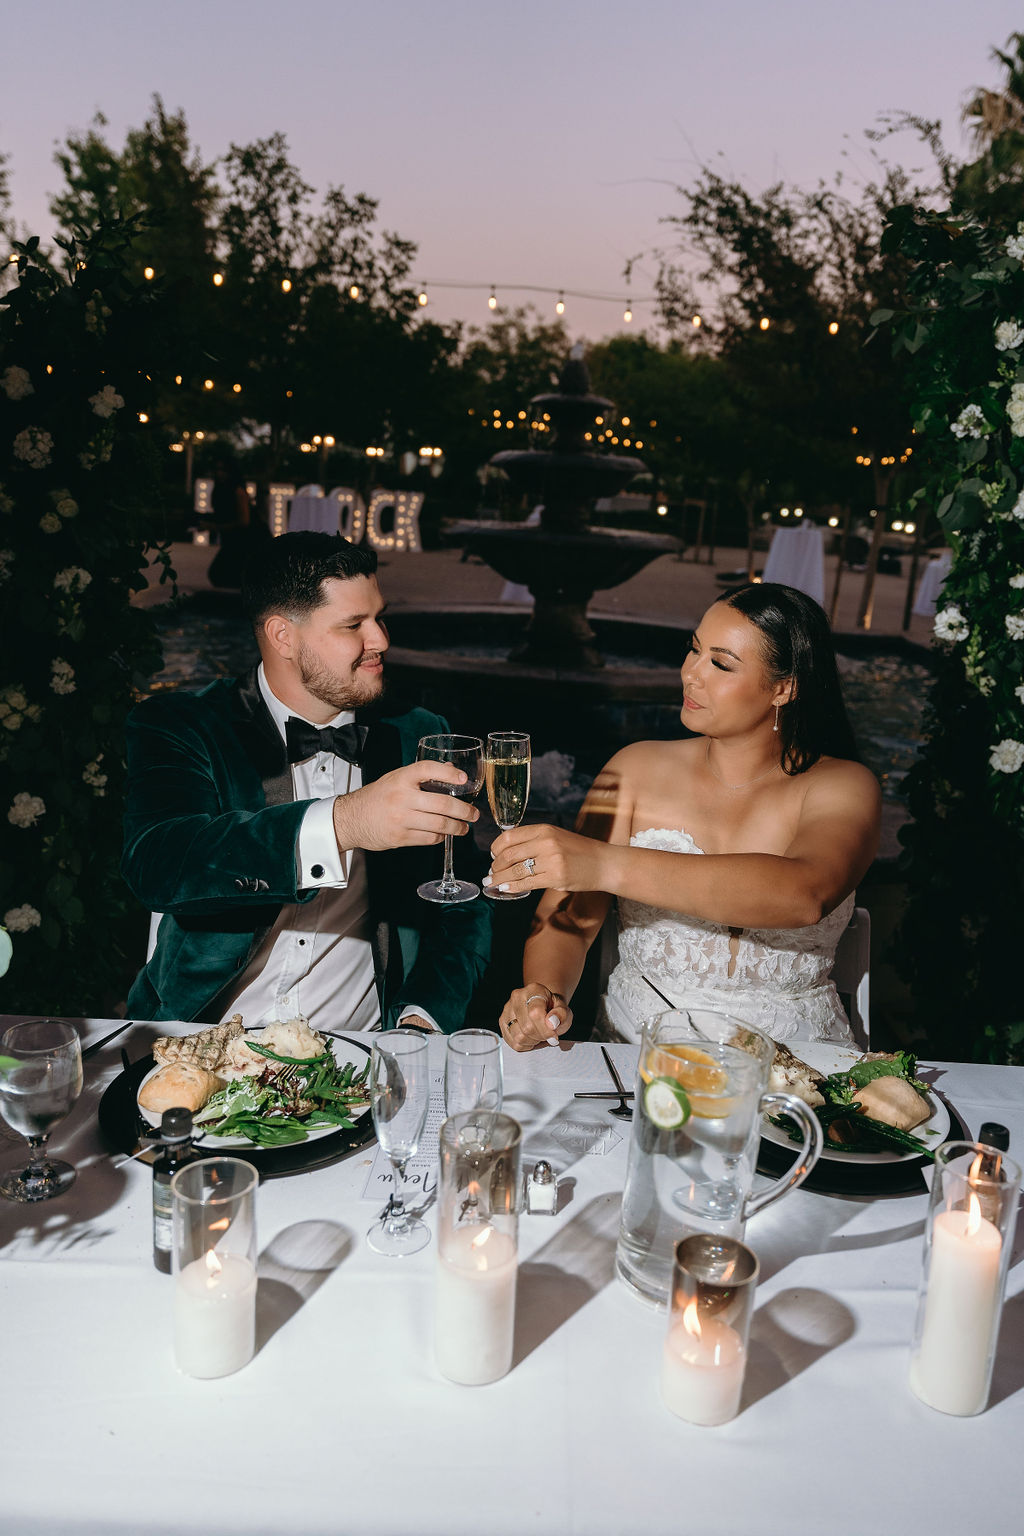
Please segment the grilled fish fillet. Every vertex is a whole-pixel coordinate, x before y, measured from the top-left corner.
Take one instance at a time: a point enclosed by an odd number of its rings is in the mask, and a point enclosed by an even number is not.
[[[775,1055],[769,1073],[768,1092],[789,1093],[802,1100],[810,1107],[815,1108],[825,1104],[825,1099],[818,1086],[824,1081],[824,1075],[800,1059],[781,1042],[772,1042],[775,1047]],[[754,1054],[759,1053],[753,1044],[753,1037],[739,1033],[730,1043]]]
[[[235,1015],[229,1022],[202,1030],[195,1034],[182,1037],[161,1037],[153,1044],[152,1053],[159,1065],[185,1065],[194,1066],[215,1073],[226,1058],[231,1044],[243,1032],[242,1015]]]

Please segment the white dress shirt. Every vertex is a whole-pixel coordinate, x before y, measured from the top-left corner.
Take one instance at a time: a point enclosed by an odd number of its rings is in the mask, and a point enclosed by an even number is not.
[[[247,1027],[303,1016],[312,1025],[360,1032],[381,1027],[369,934],[369,911],[365,853],[359,849],[339,851],[334,831],[333,806],[335,797],[361,788],[361,768],[330,752],[320,752],[291,766],[294,800],[316,800],[304,814],[297,841],[297,882],[300,888],[319,890],[308,903],[283,905],[276,921],[239,979],[223,1010],[222,1021],[240,1012]],[[265,703],[284,741],[286,720],[295,713],[273,694],[260,664],[257,679]],[[327,724],[337,726],[353,722],[354,713],[344,710]],[[400,1018],[415,1015],[436,1024],[422,1009],[407,1007]]]

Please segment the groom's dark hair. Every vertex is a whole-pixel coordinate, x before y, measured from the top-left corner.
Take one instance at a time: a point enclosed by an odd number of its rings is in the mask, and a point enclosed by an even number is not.
[[[830,626],[822,607],[803,592],[779,583],[758,583],[736,589],[719,599],[737,610],[760,630],[763,658],[772,683],[792,679],[793,691],[790,700],[780,708],[778,719],[782,767],[787,774],[794,775],[807,770],[823,755],[860,762],[860,757],[844,703]]]
[[[296,621],[302,621],[324,602],[323,582],[328,579],[347,580],[374,575],[377,569],[377,553],[367,546],[351,544],[341,536],[309,531],[301,531],[263,540],[247,562],[243,575],[241,593],[242,603],[258,637],[263,621],[272,613],[281,613]]]

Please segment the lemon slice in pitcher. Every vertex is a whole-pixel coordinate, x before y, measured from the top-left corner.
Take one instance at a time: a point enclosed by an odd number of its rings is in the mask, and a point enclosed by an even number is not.
[[[677,1129],[689,1119],[691,1112],[689,1096],[679,1083],[668,1077],[657,1077],[648,1083],[644,1092],[644,1108],[649,1119],[658,1129],[665,1130]]]
[[[723,1096],[728,1086],[728,1072],[710,1053],[697,1046],[679,1043],[654,1046],[647,1053],[640,1070],[641,1079],[649,1085],[659,1082],[675,1085],[688,1101],[688,1114],[680,1124],[691,1114],[701,1118],[715,1118],[730,1113],[730,1101]]]

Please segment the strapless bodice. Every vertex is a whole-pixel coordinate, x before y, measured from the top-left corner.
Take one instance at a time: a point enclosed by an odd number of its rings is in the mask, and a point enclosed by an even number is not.
[[[853,894],[816,924],[791,929],[753,928],[738,929],[623,898],[619,900],[619,962],[608,981],[605,1024],[614,1038],[638,1038],[643,1020],[664,1007],[643,979],[644,975],[678,1006],[699,1006],[733,1013],[777,1039],[851,1039],[849,1026],[829,977],[837,945],[854,909]],[[700,856],[704,853],[684,829],[650,829],[630,838],[631,846]]]

